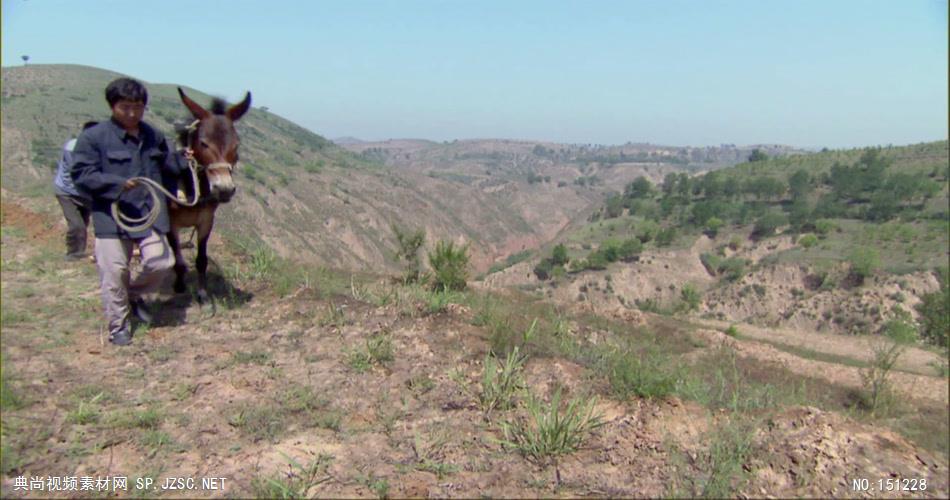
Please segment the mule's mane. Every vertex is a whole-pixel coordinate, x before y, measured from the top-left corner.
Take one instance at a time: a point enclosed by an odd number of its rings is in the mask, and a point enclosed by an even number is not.
[[[228,106],[226,101],[220,98],[213,98],[210,108],[210,110],[213,114],[220,115],[225,114]]]

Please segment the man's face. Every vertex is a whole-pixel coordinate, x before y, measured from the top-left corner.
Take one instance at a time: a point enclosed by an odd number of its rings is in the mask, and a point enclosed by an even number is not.
[[[131,101],[123,99],[117,102],[112,106],[113,118],[123,126],[126,130],[135,129],[137,128],[143,117],[145,109],[145,104],[140,101]]]

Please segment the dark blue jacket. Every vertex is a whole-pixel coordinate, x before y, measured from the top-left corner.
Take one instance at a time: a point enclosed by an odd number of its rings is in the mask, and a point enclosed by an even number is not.
[[[151,209],[151,197],[142,186],[126,191],[122,185],[131,177],[147,177],[168,187],[173,186],[181,171],[176,152],[171,149],[163,134],[146,123],[141,121],[138,138],[132,137],[118,124],[111,119],[102,122],[84,131],[78,139],[72,154],[72,165],[71,174],[77,188],[92,199],[92,216],[96,238],[140,239],[148,236],[148,231],[130,234],[118,227],[110,214],[112,201],[120,200],[119,208],[122,213],[130,217],[141,218]],[[170,228],[166,198],[161,194],[160,215],[152,228],[161,233],[167,233]]]

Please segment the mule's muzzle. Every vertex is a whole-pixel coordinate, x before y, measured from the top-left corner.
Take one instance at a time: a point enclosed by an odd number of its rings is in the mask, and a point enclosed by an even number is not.
[[[232,198],[236,191],[236,187],[232,184],[229,188],[219,187],[213,187],[211,191],[212,193],[212,197],[223,203],[227,203]]]
[[[234,194],[236,190],[232,175],[233,165],[229,163],[214,163],[206,167],[210,187],[211,197],[223,203],[228,202]]]

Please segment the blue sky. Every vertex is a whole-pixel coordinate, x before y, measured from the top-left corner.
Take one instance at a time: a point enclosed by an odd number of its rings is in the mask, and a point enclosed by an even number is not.
[[[254,102],[329,138],[349,135],[369,140],[410,137],[431,139],[502,138],[609,144],[631,141],[675,145],[779,143],[805,147],[849,147],[882,144],[904,144],[948,138],[948,44],[946,0],[578,1],[218,1],[4,0],[2,4],[2,65],[22,65],[20,55],[29,54],[31,64],[72,63],[111,69],[153,83],[180,83],[233,100],[252,90]]]

